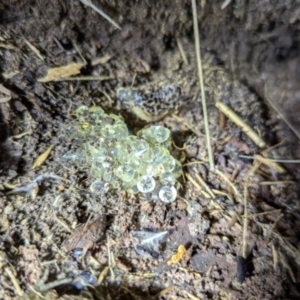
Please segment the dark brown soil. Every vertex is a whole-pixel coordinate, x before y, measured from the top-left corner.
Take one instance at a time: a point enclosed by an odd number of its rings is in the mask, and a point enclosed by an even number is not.
[[[260,1],[232,1],[222,10],[223,1],[198,1],[198,13],[204,76],[214,157],[218,171],[210,172],[208,163],[201,104],[195,101],[199,96],[190,1],[179,0],[173,1],[92,1],[120,25],[121,30],[117,29],[92,9],[77,1],[10,1],[0,3],[0,84],[12,92],[12,99],[0,105],[0,298],[47,299],[197,299],[300,299],[299,212],[299,169],[296,164],[281,164],[286,170],[282,174],[272,165],[261,165],[252,173],[253,160],[239,156],[260,154],[279,159],[300,159],[300,142],[296,135],[269,105],[269,101],[276,104],[295,128],[299,130],[299,39],[298,31],[300,6],[292,1],[278,1],[278,5]],[[174,114],[166,116],[158,122],[171,129],[176,146],[184,147],[186,162],[178,198],[169,205],[151,200],[145,194],[133,196],[122,190],[109,190],[106,194],[96,195],[88,189],[92,181],[88,172],[74,164],[61,163],[61,156],[73,147],[72,141],[64,133],[63,127],[73,121],[72,112],[81,105],[98,105],[108,112],[121,114],[133,132],[146,124],[116,99],[117,87],[141,88],[158,84],[179,84],[188,96],[189,103]],[[65,66],[74,62],[83,63],[80,76],[108,76],[114,79],[103,81],[60,81],[45,83],[39,82],[49,68]],[[223,129],[220,124],[221,115],[214,105],[218,100],[226,103],[266,141],[267,147],[260,149],[229,119]],[[243,258],[244,196],[246,190],[248,216],[246,257]],[[42,165],[32,169],[35,159],[53,144],[53,150]],[[181,244],[188,250],[177,264],[167,264]],[[152,237],[156,233],[160,237],[145,245],[142,236]],[[199,183],[199,174],[207,185],[208,189]],[[183,47],[187,62],[178,48]]]

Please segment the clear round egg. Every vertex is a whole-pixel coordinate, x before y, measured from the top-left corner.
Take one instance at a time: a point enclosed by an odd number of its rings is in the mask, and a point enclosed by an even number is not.
[[[135,171],[130,165],[126,164],[125,165],[121,165],[117,167],[114,171],[115,175],[123,181],[125,182],[129,182],[133,180],[134,177],[136,172]]]
[[[105,114],[104,110],[101,107],[97,106],[93,106],[89,108],[89,116],[91,120],[94,124],[96,124],[100,125],[102,122],[103,115]]]
[[[168,153],[157,158],[156,161],[157,163],[161,164],[163,170],[161,171],[165,172],[169,172],[173,171],[176,165],[176,163],[175,159],[170,155]]]
[[[160,144],[166,142],[170,137],[170,130],[163,126],[157,125],[153,125],[155,126],[150,126],[142,130],[141,130],[140,134],[142,138],[146,140],[148,142],[154,144]]]
[[[153,136],[156,142],[160,144],[166,142],[170,137],[170,130],[163,126],[152,126]]]
[[[142,140],[137,140],[133,142],[133,154],[136,156],[140,156],[144,155],[148,152],[150,148],[149,144],[146,141]]]
[[[153,177],[148,175],[145,175],[141,176],[137,184],[137,187],[140,192],[144,193],[148,193],[153,191],[155,187],[155,181]]]
[[[177,192],[174,186],[163,186],[159,191],[158,195],[160,200],[166,203],[170,203],[174,201],[175,200],[177,196]]]
[[[95,182],[94,180],[90,186],[90,191],[93,193],[97,194],[101,194],[106,193],[109,189],[109,184],[105,182],[104,182],[100,179],[96,179]]]
[[[118,123],[112,126],[113,130],[114,128],[115,134],[114,138],[120,139],[125,137],[128,136],[128,129],[126,125],[121,123]]]
[[[174,185],[176,181],[176,179],[173,174],[172,172],[164,172],[166,173],[162,173],[159,177],[159,180],[162,185]]]
[[[83,105],[76,109],[75,114],[77,118],[80,122],[86,121],[88,119],[89,115],[89,111],[88,107]]]

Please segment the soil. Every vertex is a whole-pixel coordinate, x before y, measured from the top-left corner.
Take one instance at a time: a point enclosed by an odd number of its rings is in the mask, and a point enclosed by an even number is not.
[[[10,1],[0,3],[0,84],[12,92],[11,99],[0,104],[0,199],[0,299],[9,299],[167,299],[300,299],[299,214],[299,169],[296,164],[257,164],[254,155],[280,159],[300,159],[300,142],[296,135],[269,106],[270,98],[297,129],[300,85],[296,66],[299,59],[298,14],[300,6],[291,1],[271,5],[268,1],[216,1],[212,4],[199,0],[198,9],[205,89],[208,105],[209,123],[216,171],[210,171],[197,73],[190,1],[92,1],[120,25],[120,31],[92,9],[77,1]],[[73,148],[72,140],[65,134],[64,127],[75,122],[72,112],[81,105],[99,105],[106,111],[122,115],[132,133],[148,124],[117,99],[117,88],[123,87],[139,91],[167,84],[180,86],[188,103],[154,123],[166,126],[172,131],[174,141],[185,160],[177,199],[169,205],[141,194],[132,195],[122,190],[111,190],[103,194],[92,193],[89,189],[92,179],[88,171],[75,164],[62,163],[61,157]],[[109,80],[89,80],[40,82],[50,68],[67,66],[74,62],[83,64],[80,76],[109,76]],[[215,107],[216,102],[224,102],[267,142],[262,150],[236,125]],[[32,168],[37,157],[45,152],[52,144],[52,149],[41,165]],[[171,263],[182,245],[186,249],[178,261]],[[248,223],[244,222],[246,209]]]

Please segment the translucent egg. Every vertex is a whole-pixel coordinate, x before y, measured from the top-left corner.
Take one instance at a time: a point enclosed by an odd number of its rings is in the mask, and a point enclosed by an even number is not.
[[[179,178],[182,174],[182,167],[181,163],[177,160],[175,160],[175,166],[172,172],[172,173],[175,178]]]
[[[160,175],[162,171],[162,167],[160,163],[156,163],[155,161],[150,164],[149,163],[145,171],[146,174],[151,176],[156,177]]]
[[[139,157],[141,161],[149,164],[150,163],[154,161],[155,157],[154,153],[152,148],[149,148],[147,152],[142,153]]]
[[[170,130],[162,126],[156,125],[158,126],[151,126],[147,128],[142,130],[140,134],[142,135],[140,136],[148,142],[156,144],[160,144],[166,142],[170,137]]]
[[[95,182],[94,180],[90,186],[90,191],[93,193],[97,194],[101,194],[106,193],[109,189],[109,184],[105,182],[104,182],[100,179],[96,179]]]
[[[153,155],[155,159],[156,159],[166,154],[170,154],[169,153],[168,149],[167,149],[161,146],[157,145],[153,147]]]
[[[157,157],[156,162],[161,164],[162,168],[163,168],[163,172],[169,172],[173,171],[176,165],[176,161],[175,160],[171,155],[166,154],[159,157]]]
[[[87,106],[81,106],[75,110],[75,114],[77,118],[80,122],[83,122],[87,120],[89,116],[89,110]]]
[[[164,172],[166,173],[162,173],[159,177],[159,180],[162,185],[174,185],[176,181],[176,179],[173,174],[172,172]]]
[[[113,130],[112,129],[110,125],[106,125],[102,126],[100,130],[101,134],[102,137],[106,139],[111,139],[115,137],[115,131]]]
[[[128,155],[126,162],[129,165],[134,169],[136,170],[140,168],[140,166],[142,163],[142,162],[139,157],[137,157],[131,154],[132,155]]]
[[[134,185],[130,187],[126,190],[131,194],[137,194],[139,191],[138,187],[136,186],[138,185]]]
[[[68,162],[75,162],[77,157],[76,158],[76,154],[72,151],[70,151],[66,153],[61,156],[59,160],[60,161],[63,163]]]
[[[105,114],[104,110],[100,107],[98,106],[94,106],[89,108],[89,116],[91,120],[94,124],[96,124],[100,125],[102,122],[103,115]]]
[[[164,203],[169,203],[173,202],[176,198],[177,196],[177,192],[174,186],[163,186],[160,190],[158,194],[161,201],[166,202]]]
[[[121,165],[114,170],[115,175],[123,181],[125,182],[129,182],[133,180],[134,177],[136,172],[135,171],[130,165],[126,164],[127,165]]]
[[[103,174],[105,170],[105,169],[102,168],[96,165],[92,165],[89,171],[89,174],[91,177],[101,179]]]
[[[105,169],[107,170],[104,170],[102,177],[103,180],[107,182],[111,182],[115,179],[114,178],[113,170],[109,169]]]
[[[121,123],[119,123],[114,125],[113,124],[113,128],[115,131],[115,138],[120,139],[118,138],[123,138],[127,136],[128,136],[128,129],[126,125]]]
[[[116,160],[120,158],[122,154],[123,148],[123,147],[119,142],[115,142],[117,143],[114,143],[110,146],[108,150],[108,154],[114,159]]]
[[[112,120],[113,118],[114,124],[114,125],[118,124],[123,125],[127,127],[125,123],[123,118],[121,117],[123,116],[119,116],[112,114],[109,115]]]
[[[154,190],[155,186],[155,181],[153,177],[152,176],[144,175],[142,176],[141,176],[137,184],[137,187],[140,192],[144,193],[148,193]]]
[[[133,142],[133,154],[136,156],[141,156],[145,154],[149,151],[150,147],[149,145],[146,141],[142,140],[138,140]]]
[[[153,135],[157,143],[161,143],[160,144],[167,141],[170,137],[170,130],[163,126],[152,126],[153,130]]]

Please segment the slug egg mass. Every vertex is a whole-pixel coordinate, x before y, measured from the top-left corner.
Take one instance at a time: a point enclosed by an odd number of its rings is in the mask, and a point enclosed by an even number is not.
[[[87,170],[90,177],[94,179],[90,187],[91,192],[98,194],[105,193],[112,189],[123,189],[133,194],[140,193],[152,195],[166,203],[172,202],[176,199],[177,193],[176,187],[177,179],[181,176],[182,170],[181,163],[172,156],[170,152],[171,148],[171,134],[170,130],[163,126],[159,125],[148,126],[139,131],[136,136],[130,134],[128,129],[122,117],[112,114],[106,114],[102,108],[96,106],[89,108],[85,106],[81,106],[75,112],[76,119],[72,124],[68,124],[62,129],[62,134],[70,140],[75,149],[63,154],[61,158],[62,163],[71,163],[75,164],[80,168]],[[122,96],[130,97],[126,94]],[[136,95],[130,95],[132,98]]]

